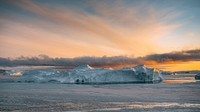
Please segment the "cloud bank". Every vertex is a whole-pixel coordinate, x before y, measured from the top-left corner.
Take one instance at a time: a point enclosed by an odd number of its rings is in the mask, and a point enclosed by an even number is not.
[[[155,61],[159,63],[167,62],[172,61],[200,61],[200,49],[194,49],[196,50],[191,50],[183,51],[175,52],[160,54],[156,54],[148,55],[144,57],[143,58],[143,59],[148,61],[149,60]]]
[[[109,57],[105,56],[101,57],[92,57],[88,56],[72,58],[52,58],[46,55],[40,55],[36,57],[26,57],[22,56],[14,59],[4,58],[0,58],[0,66],[18,66],[22,65],[29,66],[64,66],[69,68],[85,64],[88,64],[94,67],[112,67],[116,68],[129,66],[139,64],[145,64],[149,65],[156,64],[168,63],[174,61],[172,62],[177,62],[196,61],[200,61],[200,49],[193,49],[195,50],[191,50],[183,51],[173,52],[161,54],[153,54],[142,57],[132,58],[134,57],[120,56],[115,56]]]

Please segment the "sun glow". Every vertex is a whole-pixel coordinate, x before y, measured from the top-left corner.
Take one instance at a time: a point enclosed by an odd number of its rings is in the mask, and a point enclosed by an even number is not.
[[[183,70],[181,71],[192,70],[200,70],[200,61],[190,61],[186,62],[173,62],[172,64],[172,62],[164,64],[150,65],[148,66],[159,68],[163,70],[170,71],[179,71]]]

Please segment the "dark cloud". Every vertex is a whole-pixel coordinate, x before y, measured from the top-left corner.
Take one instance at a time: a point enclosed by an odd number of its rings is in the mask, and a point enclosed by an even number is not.
[[[159,63],[161,63],[171,61],[200,61],[200,49],[194,49],[196,50],[191,50],[183,51],[175,52],[160,54],[156,54],[148,55],[144,57],[143,56],[143,60],[149,61],[147,60],[155,61]]]
[[[141,64],[151,64],[147,62],[164,63],[165,63],[173,61],[200,61],[200,49],[194,49],[196,50],[191,50],[175,52],[160,54],[153,54],[142,57],[132,58],[133,57],[121,56],[117,56],[109,57],[105,56],[101,57],[92,57],[88,56],[72,58],[52,58],[46,55],[40,55],[36,57],[26,57],[22,56],[15,59],[4,58],[0,58],[0,66],[17,66],[21,65],[40,66],[59,66],[74,67],[79,65],[88,64],[92,66],[106,66],[113,67],[117,66],[124,67],[128,65]]]
[[[85,64],[88,64],[92,66],[113,66],[117,65],[138,63],[136,58],[131,58],[124,56],[119,56],[109,57],[105,56],[101,57],[93,57],[87,56],[83,57],[69,58],[51,58],[45,55],[40,55],[37,57],[26,57],[22,56],[17,58],[13,60],[12,60],[8,58],[0,58],[0,66],[17,66],[21,65],[38,66],[61,66],[72,67]]]

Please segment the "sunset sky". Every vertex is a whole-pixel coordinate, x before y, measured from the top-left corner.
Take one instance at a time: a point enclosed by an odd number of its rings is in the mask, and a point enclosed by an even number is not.
[[[104,56],[120,56],[120,55],[132,57],[145,56],[151,54],[156,54],[167,53],[177,51],[196,49],[200,49],[200,0],[31,0],[0,0],[0,57],[9,57],[13,58],[21,56],[36,56],[40,54],[44,54],[53,57],[62,57],[71,58],[85,56],[95,56],[99,57]]]

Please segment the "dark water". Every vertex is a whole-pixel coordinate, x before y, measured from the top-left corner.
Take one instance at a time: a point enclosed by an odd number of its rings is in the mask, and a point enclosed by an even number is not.
[[[98,85],[87,85],[65,84],[43,83],[10,83],[4,82],[0,83],[0,111],[10,111],[19,112],[23,111],[26,112],[33,111],[31,112],[40,111],[131,111],[141,112],[145,111],[160,112],[160,111],[169,112],[200,112],[200,82],[196,81],[195,82],[179,83],[174,83],[144,84],[120,84]]]

